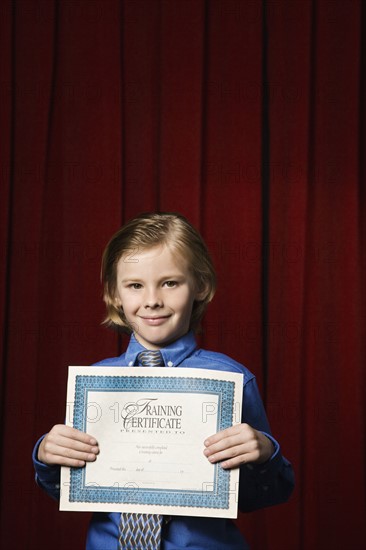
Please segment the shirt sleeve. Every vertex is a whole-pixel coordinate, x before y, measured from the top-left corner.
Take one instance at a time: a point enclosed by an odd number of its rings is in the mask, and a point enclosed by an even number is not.
[[[56,500],[59,500],[60,496],[60,466],[57,465],[53,466],[48,465],[43,463],[38,460],[38,452],[39,446],[41,442],[45,436],[42,436],[37,442],[33,450],[32,457],[33,463],[35,470],[35,479],[38,485],[50,496]]]
[[[274,447],[274,451],[271,457],[267,462],[259,464],[251,463],[245,464],[240,467],[239,508],[242,512],[248,512],[281,503],[286,502],[292,493],[294,486],[294,474],[291,464],[282,456],[279,443],[273,438],[268,421],[255,379],[255,377],[247,382],[244,387],[242,421],[250,425],[255,429],[260,431],[272,441]]]

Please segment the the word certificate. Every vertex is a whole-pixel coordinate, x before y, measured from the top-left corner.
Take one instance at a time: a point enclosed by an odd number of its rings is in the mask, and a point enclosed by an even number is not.
[[[219,464],[211,464],[203,454],[205,438],[217,432],[241,422],[243,374],[204,369],[157,367],[69,367],[66,424],[91,435],[98,441],[100,452],[95,462],[88,463],[82,468],[61,468],[61,510],[130,512],[237,518],[239,469],[224,470]]]

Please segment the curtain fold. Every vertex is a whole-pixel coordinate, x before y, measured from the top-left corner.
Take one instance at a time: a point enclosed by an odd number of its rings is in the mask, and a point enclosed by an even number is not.
[[[218,292],[207,313],[200,340],[204,347],[226,353],[246,365],[257,377],[264,396],[272,429],[295,468],[297,488],[289,504],[238,517],[237,521],[254,550],[321,550],[328,548],[362,549],[365,508],[365,221],[365,7],[360,0],[183,0],[3,0],[0,21],[0,141],[1,184],[0,195],[2,371],[1,398],[1,547],[11,548],[21,527],[27,535],[27,548],[82,548],[89,514],[62,513],[34,484],[30,454],[37,438],[65,417],[67,364],[88,364],[119,353],[121,343],[115,334],[100,326],[104,314],[99,277],[101,251],[109,238],[124,222],[140,212],[152,210],[181,211],[200,229],[211,251],[218,273]]]

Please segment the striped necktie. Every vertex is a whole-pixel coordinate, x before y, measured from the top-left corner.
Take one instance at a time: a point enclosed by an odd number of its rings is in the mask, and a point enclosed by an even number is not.
[[[154,350],[147,350],[139,353],[137,357],[140,365],[143,366],[164,366],[162,355],[160,350],[152,351]]]
[[[163,516],[155,514],[121,513],[119,529],[119,550],[159,550],[161,542],[161,533],[163,521]],[[154,351],[150,350],[142,351],[138,356],[138,360],[141,366],[164,366],[161,352],[158,350]]]

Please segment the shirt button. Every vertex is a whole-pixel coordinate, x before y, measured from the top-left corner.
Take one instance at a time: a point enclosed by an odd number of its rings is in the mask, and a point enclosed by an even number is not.
[[[168,361],[167,366],[169,367],[173,367],[173,362],[172,361]]]
[[[128,366],[132,367],[130,366],[133,366],[133,361],[130,361],[128,365]]]

